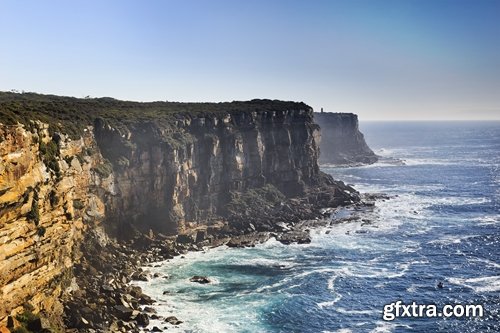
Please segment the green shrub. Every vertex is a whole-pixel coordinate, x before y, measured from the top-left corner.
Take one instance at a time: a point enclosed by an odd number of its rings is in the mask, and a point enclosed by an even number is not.
[[[59,148],[57,144],[53,139],[47,143],[41,141],[39,145],[39,149],[42,159],[44,163],[48,168],[48,169],[53,171],[58,179],[61,177],[60,169],[58,161],[59,155]]]
[[[29,330],[22,326],[19,327],[11,331],[11,333],[32,333]]]
[[[265,186],[258,188],[248,190],[242,193],[240,192],[234,191],[230,193],[231,199],[227,207],[229,211],[234,211],[245,210],[250,208],[259,206],[263,208],[266,207],[272,206],[284,200],[285,197],[277,188],[270,184],[266,184]]]
[[[58,204],[59,199],[56,192],[53,189],[49,194],[49,201],[52,207],[53,207]]]
[[[29,212],[28,211],[27,218],[35,223],[35,225],[38,225],[40,220],[39,209],[38,202],[39,201],[34,198],[32,204],[31,209]]]
[[[39,226],[37,230],[37,232],[38,236],[42,237],[44,236],[46,232],[46,228],[42,226]]]
[[[99,164],[96,166],[92,168],[92,170],[99,174],[102,177],[106,178],[112,174],[113,170],[113,168],[110,162],[106,160],[102,162],[104,163]]]
[[[23,199],[23,204],[25,204],[29,201],[30,195],[30,194],[33,189],[32,187],[28,187],[26,191],[24,192],[22,197]]]
[[[85,206],[81,200],[77,199],[73,200],[73,207],[78,210],[83,209]]]
[[[38,319],[39,317],[31,312],[30,310],[26,309],[23,312],[17,315],[16,314],[16,319],[20,322],[24,329],[31,323]]]

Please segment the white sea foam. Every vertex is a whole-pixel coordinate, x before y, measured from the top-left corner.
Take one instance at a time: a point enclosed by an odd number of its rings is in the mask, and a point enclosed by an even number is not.
[[[333,306],[339,301],[343,298],[342,297],[341,295],[338,295],[336,298],[330,301],[322,302],[317,303],[317,306],[321,309],[328,308]]]
[[[456,165],[460,164],[460,161],[455,161],[447,159],[443,159],[421,158],[406,158],[402,160],[407,166],[411,166],[432,165]]]
[[[492,202],[490,198],[482,197],[479,198],[475,197],[472,198],[468,197],[457,197],[449,196],[451,197],[437,198],[432,198],[432,202],[435,204],[442,205],[461,206],[466,205],[476,205],[481,204],[488,203]]]
[[[417,291],[418,285],[412,284],[407,288],[406,287],[406,291],[410,293],[415,293]]]
[[[175,297],[175,305],[165,302],[155,305],[159,315],[166,316],[174,315],[185,322],[178,327],[168,325],[168,332],[232,332],[245,330],[255,331],[259,331],[258,317],[258,313],[252,309],[258,309],[265,301],[263,300],[245,300],[246,307],[246,311],[241,311],[240,303],[233,299],[239,297],[236,295],[229,301],[216,307],[210,306],[201,306],[196,300],[185,295]],[[160,321],[152,320],[148,328],[155,326],[162,327],[166,325]]]
[[[470,262],[476,262],[483,263],[488,267],[500,269],[500,264],[497,263],[491,260],[486,259],[482,258],[472,257],[469,255],[470,256],[465,259]]]
[[[472,278],[467,279],[461,278],[449,278],[448,281],[453,284],[463,286],[472,289],[477,293],[486,292],[493,292],[500,291],[500,276],[486,276],[482,277]]]
[[[335,281],[338,277],[339,276],[335,275],[328,279],[327,288],[335,297],[334,299],[329,301],[317,303],[318,307],[322,309],[326,307],[331,307],[336,304],[336,303],[342,299],[342,295],[338,293],[335,292]]]
[[[335,283],[338,277],[374,278],[383,277],[389,279],[400,277],[405,275],[411,265],[410,263],[399,263],[395,265],[396,269],[392,270],[385,267],[373,267],[373,264],[364,264],[357,262],[359,263],[352,263],[348,266],[341,267],[333,270],[333,275],[328,279],[327,288],[335,298],[332,300],[318,303],[317,305],[321,308],[333,306],[336,303],[342,298],[342,294],[335,289]],[[322,271],[325,272],[331,271],[330,269]]]
[[[374,329],[369,332],[372,333],[389,333],[394,331],[394,330],[398,325],[394,323],[391,323],[383,321],[377,321],[376,324],[377,325]]]
[[[358,315],[370,315],[380,313],[380,311],[374,310],[358,310],[346,309],[342,307],[335,307],[334,310],[335,311],[339,313],[353,315],[353,314]]]
[[[478,217],[473,219],[472,221],[477,222],[478,222],[479,225],[490,225],[499,224],[500,222],[500,215],[486,215],[484,216]]]
[[[255,258],[248,260],[241,264],[243,265],[247,265],[264,267],[285,268],[291,268],[297,265],[296,264],[293,260],[268,259],[266,258]]]
[[[452,235],[450,236],[445,236],[438,238],[440,239],[433,240],[428,242],[428,244],[448,245],[455,244],[459,244],[466,240],[470,238],[478,237],[478,235],[466,235],[460,236],[456,235]]]
[[[274,290],[280,287],[286,286],[289,282],[292,279],[285,279],[283,280],[282,280],[273,284],[260,287],[256,289],[255,290],[256,293],[261,293],[265,292],[269,290]],[[282,289],[290,289],[290,288],[299,286],[300,288],[300,285],[293,285],[287,288],[279,288]]]
[[[369,332],[372,333],[387,333],[392,332],[397,328],[404,328],[403,332],[411,331],[412,327],[410,325],[406,325],[393,322],[379,321],[377,321],[376,324],[377,325],[374,329]]]

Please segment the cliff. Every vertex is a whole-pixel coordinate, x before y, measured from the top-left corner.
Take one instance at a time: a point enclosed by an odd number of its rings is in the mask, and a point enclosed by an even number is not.
[[[48,125],[40,122],[33,122],[32,127],[29,131],[22,125],[7,126],[0,125],[0,297],[0,319],[13,312],[20,312],[24,303],[29,302],[36,309],[42,309],[55,318],[60,318],[63,310],[58,300],[62,292],[71,284],[71,268],[81,255],[79,249],[86,227],[91,224],[97,227],[104,214],[104,204],[91,190],[95,177],[92,167],[100,161],[98,156],[83,156],[83,150],[93,145],[93,138],[89,134],[78,140],[69,140],[63,135],[49,135]]]
[[[112,164],[115,177],[117,195],[109,199],[107,218],[114,221],[108,225],[115,226],[131,223],[140,228],[170,234],[176,234],[188,225],[215,219],[225,213],[225,206],[230,200],[231,192],[242,192],[269,184],[288,196],[295,196],[304,193],[306,186],[312,184],[319,174],[317,162],[318,152],[316,140],[320,128],[312,122],[312,110],[298,104],[295,109],[271,111],[249,111],[227,112],[209,116],[201,115],[194,117],[188,114],[179,114],[175,122],[176,136],[174,141],[164,137],[165,129],[154,122],[143,122],[132,125],[123,132],[100,118],[95,122],[95,138],[101,152]]]
[[[359,131],[358,116],[351,113],[321,113],[314,113],[314,118],[316,122],[321,128],[321,136],[320,155],[319,162],[323,164],[351,165],[370,164],[377,162],[378,158],[366,143],[363,134]]]
[[[109,236],[116,239],[137,241],[137,234],[152,242],[156,235],[182,243],[206,242],[217,238],[257,231],[273,230],[276,223],[317,216],[316,208],[349,204],[360,200],[357,192],[319,171],[317,160],[319,155],[319,126],[314,123],[312,109],[303,103],[262,100],[226,103],[175,103],[167,102],[141,103],[118,101],[111,99],[81,99],[33,94],[0,93],[0,300],[0,326],[5,317],[22,311],[27,307],[59,322],[64,309],[60,301],[62,297],[82,287],[74,268],[83,267],[96,256],[96,249],[107,246]],[[128,273],[121,272],[120,280],[129,281]]]

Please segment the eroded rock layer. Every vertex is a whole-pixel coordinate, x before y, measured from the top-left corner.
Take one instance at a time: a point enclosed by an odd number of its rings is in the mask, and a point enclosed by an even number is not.
[[[63,135],[50,135],[47,124],[35,121],[29,130],[20,125],[12,126],[0,126],[0,297],[0,319],[28,302],[36,309],[43,309],[54,315],[61,314],[63,310],[57,300],[69,283],[71,276],[71,268],[80,256],[79,245],[86,227],[100,222],[104,216],[105,207],[102,201],[91,189],[95,184],[96,177],[93,166],[101,162],[100,155],[90,156],[84,155],[84,148],[93,146],[95,142],[90,132],[79,140],[69,140]],[[107,180],[101,179],[101,185],[105,185]]]

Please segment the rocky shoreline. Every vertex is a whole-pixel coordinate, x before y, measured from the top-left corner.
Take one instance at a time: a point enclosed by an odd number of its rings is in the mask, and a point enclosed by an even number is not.
[[[79,288],[70,292],[68,297],[64,300],[65,308],[64,323],[68,332],[137,332],[146,331],[161,332],[174,325],[181,325],[184,318],[178,318],[171,316],[165,318],[158,315],[153,307],[154,301],[150,296],[144,294],[140,287],[134,285],[133,281],[147,281],[152,278],[161,278],[162,276],[152,274],[143,268],[156,266],[157,263],[191,251],[200,251],[204,248],[225,245],[229,247],[246,247],[265,242],[272,237],[284,244],[298,243],[303,244],[311,242],[309,230],[361,218],[360,213],[373,209],[376,200],[386,200],[387,196],[379,194],[362,195],[357,202],[347,203],[334,209],[322,209],[315,205],[308,204],[306,200],[311,200],[311,196],[306,196],[302,199],[290,199],[280,204],[281,210],[273,216],[267,216],[270,221],[281,218],[282,222],[260,223],[255,219],[255,230],[221,229],[202,239],[191,238],[185,235],[173,236],[157,235],[145,235],[137,232],[133,238],[126,242],[109,240],[104,244],[97,234],[90,234],[84,244],[85,256],[75,268],[75,275]],[[334,218],[336,212],[345,208],[355,213],[348,217]],[[190,279],[194,283],[210,283],[210,277],[195,276]],[[161,321],[163,325],[148,327],[150,320]],[[293,217],[289,220],[284,220],[285,217]],[[237,225],[237,219],[231,222]]]
[[[358,192],[320,171],[318,160],[320,153],[320,126],[314,122],[313,109],[304,103],[269,100],[223,103],[180,103],[168,102],[138,103],[106,99],[80,99],[49,95],[0,93],[0,237],[4,240],[0,245],[0,331],[33,332],[63,331],[100,332],[136,332],[156,314],[146,311],[152,300],[138,289],[130,286],[131,280],[149,278],[139,267],[189,251],[225,244],[232,247],[250,246],[274,237],[285,244],[310,242],[308,230],[326,216],[323,208],[353,206],[362,201]],[[349,116],[342,128],[356,128],[353,116]],[[175,318],[165,318],[169,324],[180,322]]]

